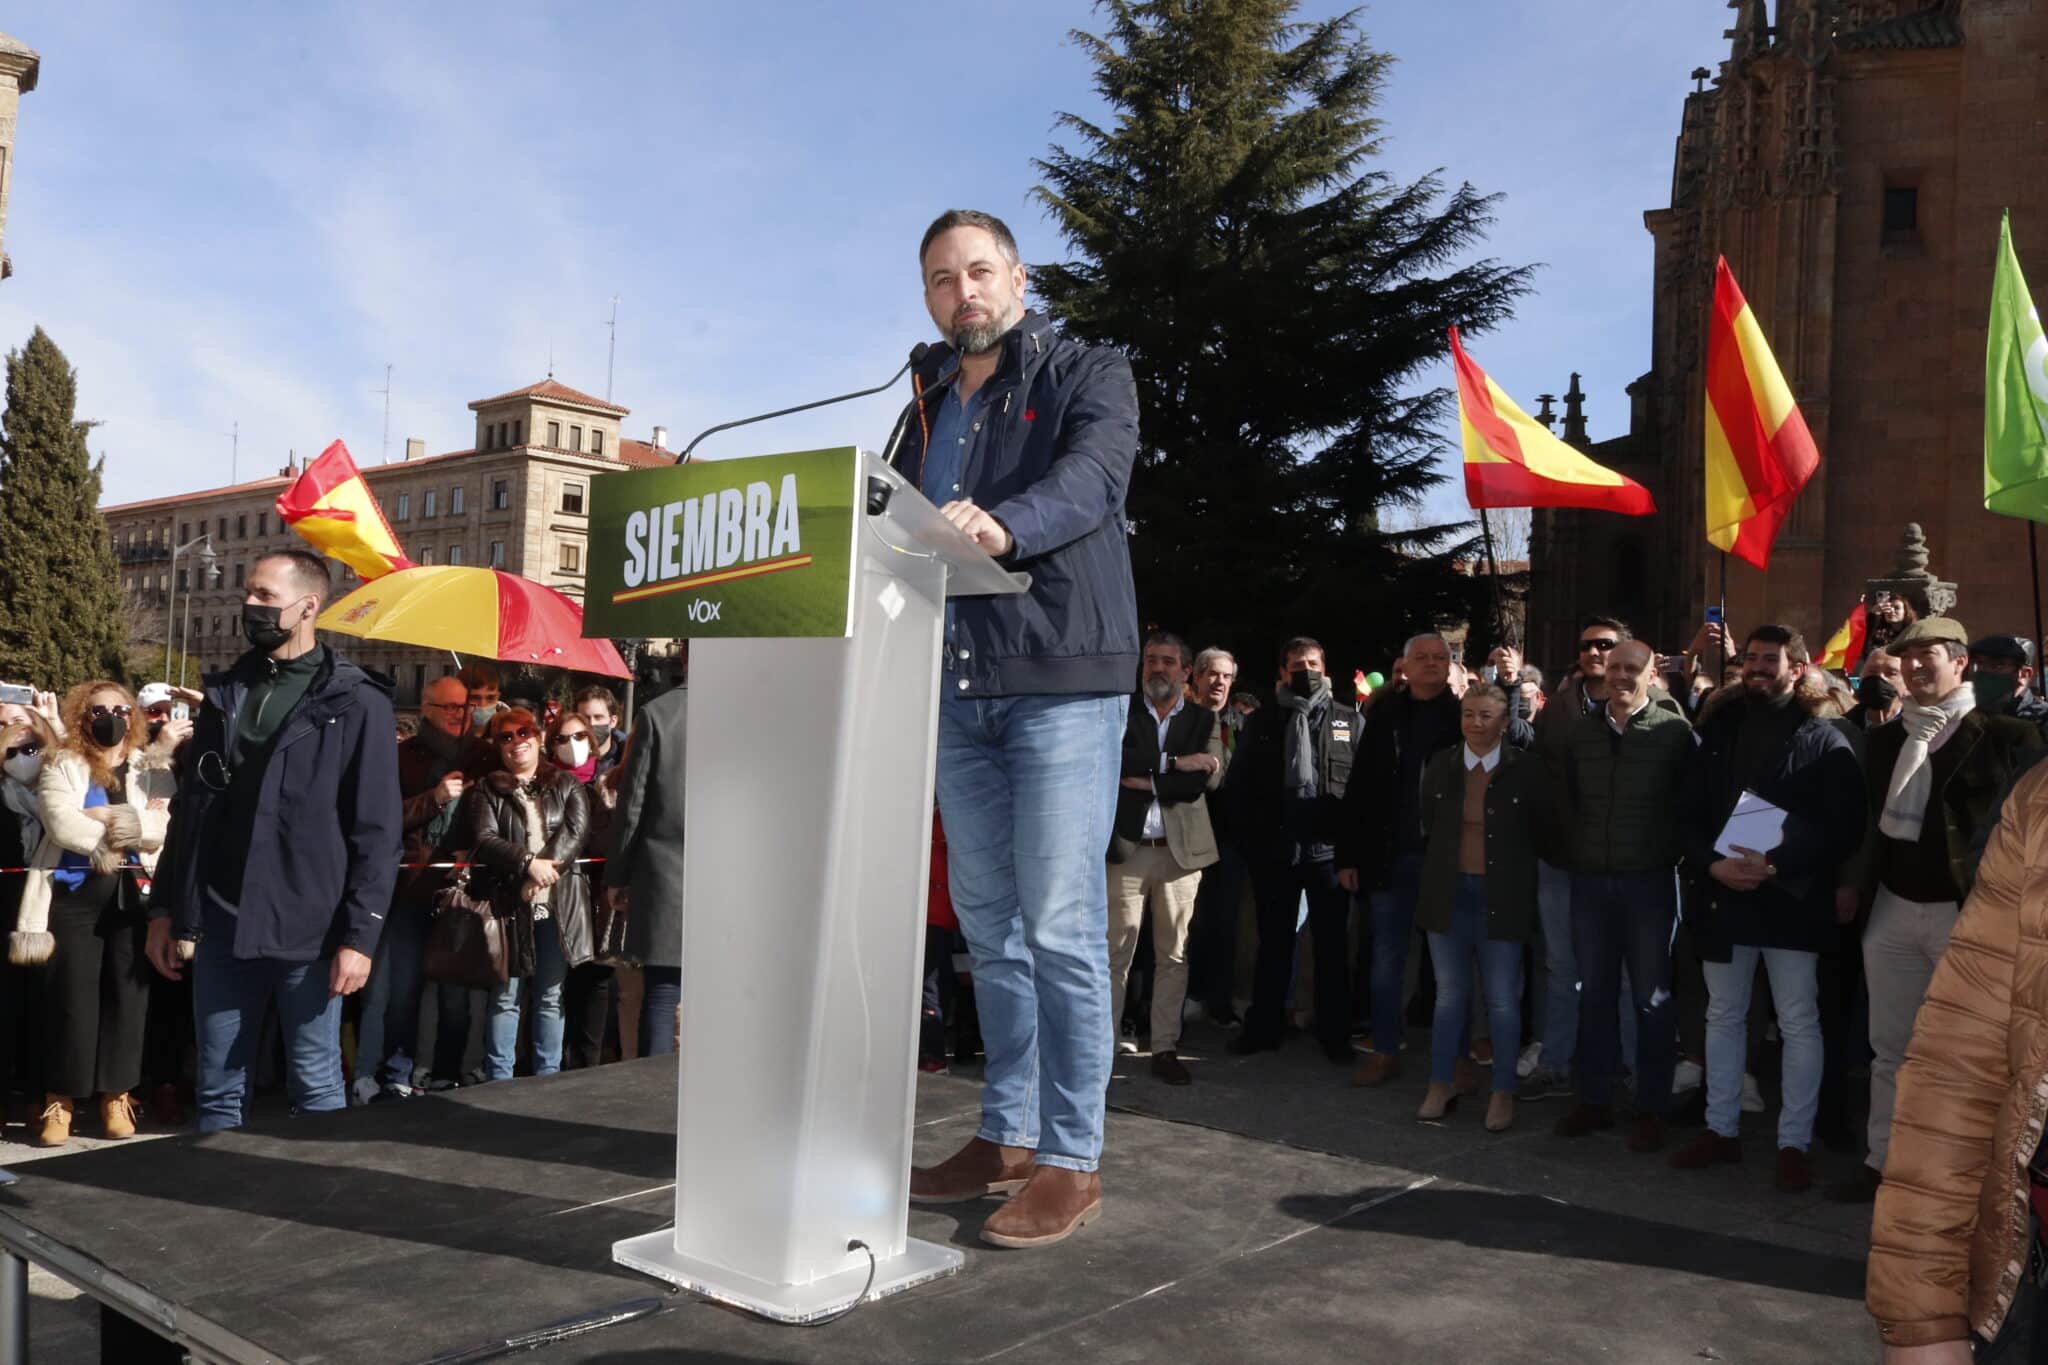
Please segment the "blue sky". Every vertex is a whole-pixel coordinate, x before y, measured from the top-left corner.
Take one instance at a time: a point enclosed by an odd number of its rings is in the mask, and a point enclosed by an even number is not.
[[[23,99],[6,241],[18,274],[0,288],[0,342],[11,350],[41,323],[75,363],[113,502],[226,483],[235,423],[245,480],[342,436],[365,465],[379,459],[385,365],[392,364],[391,452],[416,435],[435,453],[472,444],[469,402],[543,377],[603,394],[610,297],[620,295],[614,397],[631,408],[629,435],[666,424],[674,441],[733,416],[878,383],[932,327],[919,302],[914,252],[922,227],[943,206],[980,206],[1010,219],[1029,262],[1064,259],[1065,247],[1027,196],[1058,110],[1098,113],[1088,68],[1066,32],[1100,25],[1083,0],[945,6],[781,0],[757,4],[171,6],[15,0],[6,29],[43,55],[40,87]],[[1543,266],[1515,321],[1471,346],[1476,358],[1526,406],[1582,371],[1596,438],[1625,428],[1624,385],[1648,366],[1651,242],[1640,215],[1667,202],[1672,148],[1689,70],[1725,56],[1726,0],[1379,0],[1361,18],[1374,44],[1400,58],[1384,108],[1388,169],[1406,178],[1434,169],[1504,197],[1485,255]],[[884,439],[897,402],[871,399],[707,442],[712,456]],[[1452,484],[1432,509],[1457,516],[1463,496]],[[1304,18],[1339,8],[1312,0]]]

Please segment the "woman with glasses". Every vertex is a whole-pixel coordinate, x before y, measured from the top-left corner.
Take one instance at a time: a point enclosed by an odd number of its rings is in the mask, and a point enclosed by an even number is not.
[[[141,856],[162,846],[173,785],[168,766],[144,761],[134,697],[111,681],[93,681],[72,688],[60,708],[67,738],[45,756],[36,779],[44,839],[33,866],[50,869],[47,927],[50,969],[46,984],[47,1092],[36,1143],[49,1148],[69,1142],[77,1098],[97,1095],[103,1137],[132,1137],[138,1108],[129,1092],[140,1082],[151,974],[142,951],[147,932]],[[30,944],[38,926],[24,908],[15,936]]]
[[[560,1070],[564,1033],[562,991],[568,969],[591,958],[591,922],[588,883],[581,865],[590,822],[588,795],[573,774],[543,761],[544,733],[531,711],[514,707],[492,715],[486,734],[498,751],[501,768],[465,793],[456,826],[481,874],[496,911],[511,927],[511,979],[492,993],[485,1067],[489,1080],[510,1078],[515,1070],[523,988],[530,982],[535,1007],[532,1022],[533,1074],[544,1075]]]

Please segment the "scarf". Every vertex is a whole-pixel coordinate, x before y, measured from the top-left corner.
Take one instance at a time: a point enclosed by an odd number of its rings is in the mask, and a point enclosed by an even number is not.
[[[597,774],[598,756],[593,752],[582,764],[572,767],[564,765],[551,758],[547,760],[550,766],[575,777],[579,784],[589,786]]]
[[[0,799],[17,820],[25,859],[33,862],[42,843],[43,828],[37,805],[37,792],[10,778],[0,779]]]
[[[1289,713],[1289,726],[1284,743],[1284,759],[1283,792],[1306,800],[1318,795],[1319,784],[1313,728],[1327,705],[1331,694],[1327,677],[1320,680],[1314,693],[1308,698],[1298,697],[1287,684],[1275,688],[1275,702]]]
[[[1892,772],[1878,826],[1883,835],[1905,842],[1916,842],[1921,836],[1933,785],[1930,754],[1933,741],[1975,707],[1974,687],[1967,681],[1932,707],[1909,701],[1902,709],[1899,719],[1906,737]]]

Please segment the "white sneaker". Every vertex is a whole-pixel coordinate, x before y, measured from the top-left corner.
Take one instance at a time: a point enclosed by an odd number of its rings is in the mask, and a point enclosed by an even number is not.
[[[1687,1059],[1683,1059],[1674,1067],[1672,1093],[1678,1095],[1697,1089],[1703,1084],[1703,1068],[1700,1063]]]
[[[1139,1050],[1137,1042],[1134,1038],[1118,1038],[1116,1045],[1116,1051],[1118,1055],[1131,1056],[1136,1056]]]
[[[1743,1113],[1761,1113],[1767,1108],[1766,1103],[1754,1076],[1746,1073],[1744,1077],[1740,1106]]]
[[[354,1106],[365,1106],[380,1093],[380,1085],[373,1076],[358,1076],[353,1083],[350,1092],[350,1103]]]
[[[1541,1058],[1541,1042],[1531,1042],[1521,1052],[1517,1062],[1516,1071],[1518,1079],[1526,1079],[1536,1070]]]

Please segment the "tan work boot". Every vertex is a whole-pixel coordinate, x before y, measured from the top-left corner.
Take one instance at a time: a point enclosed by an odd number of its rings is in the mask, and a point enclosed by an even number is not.
[[[1417,1120],[1422,1121],[1433,1121],[1442,1119],[1448,1111],[1456,1106],[1458,1093],[1450,1083],[1431,1082],[1422,1103],[1417,1112]]]
[[[1483,1126],[1487,1131],[1496,1133],[1506,1131],[1513,1123],[1516,1097],[1512,1091],[1494,1090],[1491,1095]]]
[[[1062,1241],[1098,1215],[1101,1208],[1101,1184],[1097,1173],[1083,1173],[1057,1167],[1037,1166],[1023,1189],[990,1216],[981,1231],[982,1240],[995,1246],[1018,1249],[1050,1245]]]
[[[1355,1087],[1375,1087],[1398,1077],[1401,1071],[1399,1057],[1394,1054],[1370,1052],[1352,1075],[1351,1084]]]
[[[40,1147],[51,1148],[65,1146],[70,1141],[74,1104],[70,1096],[47,1094],[45,1106],[41,1113],[34,1144]]]
[[[100,1113],[103,1135],[107,1139],[117,1140],[130,1138],[135,1135],[139,1107],[130,1094],[123,1092],[118,1094],[101,1094],[100,1099]]]
[[[1035,1170],[1034,1152],[1029,1148],[1000,1146],[976,1136],[954,1155],[935,1167],[911,1169],[910,1200],[922,1203],[948,1203],[965,1202],[992,1195],[1013,1195],[1023,1189]]]

